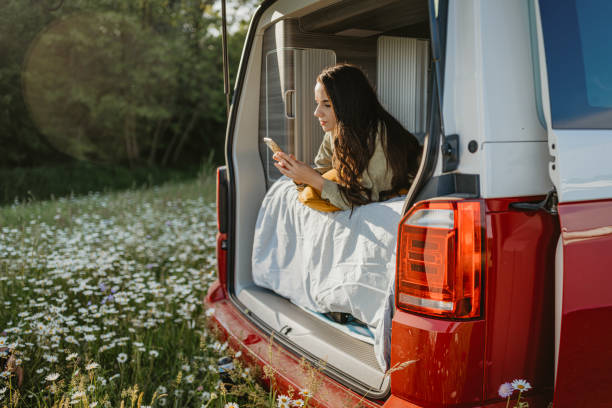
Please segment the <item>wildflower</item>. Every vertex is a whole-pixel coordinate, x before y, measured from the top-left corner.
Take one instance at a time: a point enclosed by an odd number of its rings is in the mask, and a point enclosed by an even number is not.
[[[94,408],[96,407],[98,403],[95,401],[90,403],[89,402],[89,406],[90,408]],[[145,408],[145,406],[141,406],[141,408]]]
[[[56,362],[58,361],[58,357],[55,355],[48,354],[44,354],[43,357],[46,361],[51,363]]]
[[[6,392],[7,388],[8,387],[2,387],[4,388],[0,388],[0,394],[4,394]]]
[[[91,362],[84,368],[88,371],[90,371],[100,367],[100,365],[99,364],[95,362]]]
[[[189,375],[185,377],[185,382],[187,382],[189,384],[193,383],[195,379],[195,376],[192,374]]]
[[[150,350],[149,353],[150,356],[154,358],[158,357],[159,356],[159,352],[155,350]]]
[[[302,399],[292,400],[292,406],[295,407],[304,407],[304,401]]]
[[[202,398],[204,401],[208,401],[211,397],[211,396],[210,392],[206,391],[202,393]]]
[[[286,395],[282,394],[277,397],[277,403],[279,407],[284,406],[288,406],[289,403],[290,405],[291,399]]]
[[[512,388],[521,392],[527,391],[532,388],[530,384],[530,383],[523,379],[515,379],[511,384]]]
[[[305,398],[307,399],[311,397],[312,397],[312,393],[307,389],[303,389],[299,394]]]
[[[87,387],[87,391],[91,393],[93,393],[94,392],[96,387],[94,386],[96,385],[91,384]]]
[[[233,402],[230,402],[226,404],[225,403],[224,408],[239,408],[239,405],[238,404]]]
[[[127,354],[123,353],[120,353],[117,357],[117,359],[118,363],[122,364],[126,362],[128,358]]]
[[[77,357],[78,357],[78,353],[73,353],[69,354],[66,358],[66,361],[70,361]]]
[[[161,395],[162,394],[166,394],[167,392],[167,388],[161,385],[157,388],[157,393]]]
[[[54,381],[58,379],[60,375],[58,374],[60,373],[52,373],[48,375],[44,378],[48,381]]]
[[[508,382],[502,384],[499,388],[498,393],[502,398],[507,398],[511,396],[514,391],[513,385]]]
[[[207,317],[209,317],[213,315],[215,311],[215,309],[213,308],[209,308],[211,309],[207,309],[205,313]]]

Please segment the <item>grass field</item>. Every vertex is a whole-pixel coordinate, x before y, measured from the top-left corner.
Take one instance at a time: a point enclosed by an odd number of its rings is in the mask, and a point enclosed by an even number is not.
[[[216,279],[214,250],[215,236],[214,180],[202,175],[198,180],[147,189],[0,207],[0,347],[5,358],[14,355],[25,375],[21,387],[16,386],[17,378],[9,369],[0,373],[0,407],[236,407],[267,407],[280,405],[274,390],[266,391],[253,379],[265,375],[241,366],[237,359],[231,375],[236,386],[226,386],[220,379],[217,363],[220,357],[234,355],[227,345],[219,343],[208,331],[202,301],[209,284]],[[293,400],[279,406],[304,406],[309,402],[296,391]]]

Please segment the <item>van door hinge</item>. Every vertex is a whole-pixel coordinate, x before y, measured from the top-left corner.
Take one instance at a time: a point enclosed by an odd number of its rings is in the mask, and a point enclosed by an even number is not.
[[[442,168],[442,172],[448,172],[456,170],[458,166],[459,162],[459,136],[455,134],[444,136],[444,141],[441,147],[441,151],[443,158]]]
[[[545,199],[539,202],[515,202],[510,204],[510,208],[517,210],[524,211],[528,211],[533,212],[543,210],[552,215],[558,215],[558,198],[555,188],[547,193]]]

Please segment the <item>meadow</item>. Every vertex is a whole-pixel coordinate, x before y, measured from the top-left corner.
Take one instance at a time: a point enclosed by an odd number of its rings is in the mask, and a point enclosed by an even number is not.
[[[210,283],[216,280],[214,179],[205,171],[197,180],[170,184],[153,188],[15,204],[0,208],[0,356],[10,363],[0,372],[0,407],[232,407],[308,406],[308,391],[285,397],[264,389],[256,379],[267,375],[241,364],[226,343],[220,343],[210,331],[202,301]],[[220,376],[218,361],[224,356],[234,369]],[[23,384],[18,385],[20,369],[23,373]]]

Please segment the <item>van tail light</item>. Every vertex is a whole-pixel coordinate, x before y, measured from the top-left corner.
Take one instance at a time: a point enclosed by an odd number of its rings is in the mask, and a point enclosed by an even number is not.
[[[480,316],[483,258],[483,230],[484,222],[483,207],[480,201],[458,201],[428,201],[419,203],[405,215],[400,224],[398,234],[397,251],[396,302],[398,308],[423,314],[456,319],[476,318]]]
[[[225,290],[227,287],[227,246],[228,212],[228,191],[227,168],[225,165],[217,168],[216,200],[217,218],[217,237],[216,248],[218,275],[220,283]]]

